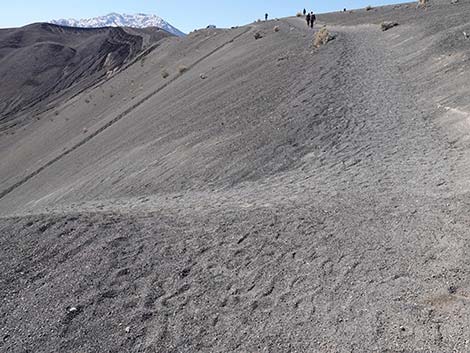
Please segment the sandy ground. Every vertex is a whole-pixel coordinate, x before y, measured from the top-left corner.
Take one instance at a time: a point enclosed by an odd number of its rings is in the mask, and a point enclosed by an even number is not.
[[[318,50],[311,47],[312,34],[301,19],[290,18],[228,30],[203,30],[184,38],[169,39],[143,59],[102,84],[55,108],[61,113],[52,122],[47,115],[25,127],[1,136],[1,196],[0,351],[15,352],[466,352],[470,350],[470,282],[468,194],[468,58],[469,41],[463,35],[470,4],[461,0],[457,6],[435,1],[425,10],[409,5],[320,16],[318,28],[325,23],[336,39]],[[401,25],[383,33],[379,25],[382,20],[395,20]],[[260,32],[264,37],[255,41],[254,32]],[[181,64],[189,70],[179,74]],[[164,79],[162,69],[171,75]]]

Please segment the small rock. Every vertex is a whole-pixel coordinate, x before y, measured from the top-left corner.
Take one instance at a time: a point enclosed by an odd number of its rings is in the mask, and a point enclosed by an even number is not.
[[[406,328],[404,326],[400,326],[400,331],[404,332],[405,330],[406,332]]]
[[[254,35],[255,40],[257,40],[263,38],[263,37],[260,32],[256,32]]]
[[[204,74],[202,72],[200,75],[200,78],[204,80],[205,79],[208,77]]]
[[[448,293],[451,294],[456,294],[457,292],[457,287],[452,285],[452,287],[451,285],[448,289]]]
[[[78,312],[78,308],[74,307],[72,307],[68,309],[69,313],[74,313]]]
[[[125,329],[126,334],[127,333],[130,333],[131,328],[129,327],[131,326],[127,326]]]

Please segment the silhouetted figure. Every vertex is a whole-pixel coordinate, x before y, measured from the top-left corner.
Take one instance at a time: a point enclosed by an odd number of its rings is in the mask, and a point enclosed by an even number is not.
[[[316,17],[314,13],[312,12],[311,11],[310,25],[312,29],[314,26],[315,20],[316,22]]]
[[[268,19],[268,13],[266,13],[265,16],[265,21],[269,20]]]
[[[304,7],[303,12],[304,17],[306,14],[306,9]]]
[[[347,10],[348,9],[344,8],[343,12],[346,12]]]
[[[310,27],[311,17],[310,13],[308,13],[306,17],[307,25],[309,27]]]

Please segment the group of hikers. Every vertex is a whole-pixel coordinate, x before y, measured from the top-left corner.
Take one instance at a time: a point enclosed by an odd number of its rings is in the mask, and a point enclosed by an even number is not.
[[[313,28],[316,21],[316,16],[312,10],[308,15],[306,9],[303,10],[303,14],[306,18],[308,28],[309,27]],[[267,21],[269,16],[267,12],[265,15],[265,21]]]
[[[316,16],[313,11],[309,13],[308,14],[305,8],[303,11],[303,15],[306,16],[307,26],[313,28],[316,21]]]

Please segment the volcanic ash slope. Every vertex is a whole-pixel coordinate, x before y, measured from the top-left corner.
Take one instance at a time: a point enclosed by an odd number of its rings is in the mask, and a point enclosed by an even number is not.
[[[470,273],[468,225],[468,100],[468,41],[464,35],[470,4],[462,1],[455,5],[434,1],[425,9],[404,5],[319,16],[319,26],[325,24],[336,39],[315,50],[303,19],[291,18],[227,30],[201,30],[183,38],[168,38],[135,63],[101,83],[59,104],[24,127],[5,130],[0,137],[0,215],[1,252],[0,261],[0,350],[46,352],[352,352],[468,352]],[[381,21],[396,21],[400,25],[382,33]]]

